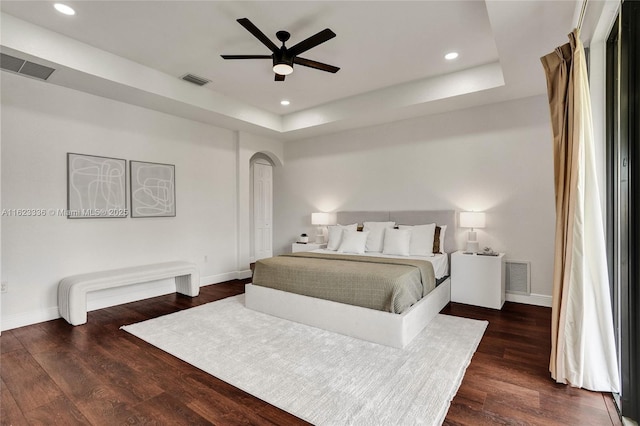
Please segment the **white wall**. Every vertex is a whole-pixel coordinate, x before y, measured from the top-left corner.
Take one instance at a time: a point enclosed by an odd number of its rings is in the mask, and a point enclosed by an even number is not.
[[[238,264],[237,198],[237,133],[211,126],[3,72],[2,77],[2,166],[2,208],[66,208],[66,153],[71,152],[138,160],[175,164],[177,212],[176,218],[116,219],[95,219],[71,220],[64,217],[2,217],[2,281],[9,282],[9,292],[2,295],[1,308],[4,329],[58,317],[57,306],[57,283],[64,276],[92,271],[171,260],[188,260],[198,263],[203,284],[235,278]],[[89,306],[98,307],[120,302],[140,291],[148,296],[176,291],[169,280],[149,285],[108,291],[89,300]]]
[[[316,211],[444,209],[469,210],[487,211],[487,228],[478,231],[479,244],[506,252],[509,259],[531,261],[532,297],[518,300],[536,304],[549,305],[552,285],[555,210],[554,205],[552,141],[548,104],[545,95],[366,128],[285,144],[285,166],[274,168],[274,203],[275,255],[290,250],[290,243],[302,232],[315,233],[310,223],[310,213]],[[465,237],[465,230],[457,230],[461,249]]]

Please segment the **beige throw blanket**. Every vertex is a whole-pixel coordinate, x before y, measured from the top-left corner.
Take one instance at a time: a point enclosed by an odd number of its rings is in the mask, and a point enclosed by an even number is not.
[[[260,260],[256,262],[253,280],[253,284],[304,295],[394,313],[401,313],[435,288],[436,280],[431,262],[420,260],[383,258],[375,257],[304,252]]]

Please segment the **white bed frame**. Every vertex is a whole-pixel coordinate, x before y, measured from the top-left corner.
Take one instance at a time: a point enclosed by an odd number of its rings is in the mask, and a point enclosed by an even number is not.
[[[245,285],[245,304],[247,308],[274,316],[376,343],[397,348],[403,348],[413,340],[426,326],[450,301],[450,278],[448,278],[417,303],[401,314],[390,313],[297,294],[251,284]],[[338,222],[343,224],[366,221],[381,221],[392,220],[399,224],[414,224],[435,223],[448,226],[445,243],[445,248],[448,253],[453,246],[455,227],[455,211],[419,211],[415,212],[338,212]]]

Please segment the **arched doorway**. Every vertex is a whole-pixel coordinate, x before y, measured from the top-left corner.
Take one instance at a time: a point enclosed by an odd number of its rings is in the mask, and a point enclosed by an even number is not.
[[[250,171],[251,175],[250,184],[251,198],[250,196],[251,228],[251,259],[254,261],[265,258],[272,257],[273,253],[272,243],[273,237],[273,164],[269,157],[261,153],[257,153],[251,158],[250,165]]]

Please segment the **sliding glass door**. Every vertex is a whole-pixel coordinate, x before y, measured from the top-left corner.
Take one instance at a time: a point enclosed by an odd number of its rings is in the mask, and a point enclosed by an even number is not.
[[[640,20],[640,2],[628,1],[623,4],[621,15],[612,30],[607,45],[607,237],[611,290],[622,383],[622,392],[616,399],[623,416],[639,420],[640,353],[639,349],[640,337],[640,169],[640,69],[637,64],[640,59],[640,32],[637,27]]]

